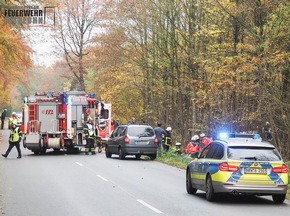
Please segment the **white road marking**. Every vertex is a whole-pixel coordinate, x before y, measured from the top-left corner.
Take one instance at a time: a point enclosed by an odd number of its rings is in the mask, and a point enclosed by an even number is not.
[[[156,213],[160,214],[164,213],[154,207],[152,206],[140,199],[137,199],[137,201],[146,207],[150,209]],[[96,175],[96,176],[105,181],[108,182],[109,180],[105,178],[100,175]],[[75,163],[80,166],[85,166],[81,163],[76,161]],[[120,189],[128,193],[124,188],[123,190],[120,186]]]
[[[163,213],[159,210],[148,204],[142,200],[138,199],[137,200],[138,202],[150,209],[155,212],[159,214],[161,214]]]
[[[105,178],[99,175],[96,176],[98,177],[107,182],[109,181]]]
[[[74,162],[78,165],[81,166],[82,166],[84,165],[78,162]]]

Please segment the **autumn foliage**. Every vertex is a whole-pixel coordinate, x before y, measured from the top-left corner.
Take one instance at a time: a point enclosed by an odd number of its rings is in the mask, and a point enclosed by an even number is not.
[[[289,69],[290,33],[290,2],[285,0],[206,0],[107,0],[97,4],[96,8],[88,7],[96,14],[87,20],[95,20],[86,43],[61,43],[77,48],[78,57],[70,57],[75,49],[67,49],[64,56],[76,62],[73,66],[67,61],[72,76],[81,71],[82,76],[78,83],[72,80],[72,89],[80,86],[88,92],[94,92],[99,99],[113,103],[114,118],[120,118],[122,123],[134,116],[140,123],[145,122],[155,126],[157,121],[161,121],[164,127],[171,126],[173,130],[173,139],[184,144],[195,134],[203,132],[210,136],[218,131],[243,132],[261,132],[266,121],[270,122],[275,144],[286,159],[290,157],[289,137],[290,131],[289,107],[290,101],[290,73]],[[13,75],[20,76],[19,67],[30,65],[26,57],[29,52],[24,42],[19,42],[19,35],[7,26],[3,26],[4,31],[0,31],[0,63],[1,83],[8,88]],[[80,37],[84,31],[72,31],[71,40]],[[81,23],[79,17],[74,16],[76,23]],[[59,5],[59,10],[63,10],[66,5]],[[69,24],[67,20],[63,20],[63,25]],[[70,35],[64,31],[62,37]],[[83,22],[87,14],[82,14]],[[71,29],[69,25],[65,29]]]

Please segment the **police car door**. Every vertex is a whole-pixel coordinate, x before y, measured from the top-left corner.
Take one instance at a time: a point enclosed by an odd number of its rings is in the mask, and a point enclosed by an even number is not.
[[[200,175],[200,177],[197,181],[196,184],[201,185],[199,186],[205,189],[206,183],[206,179],[207,173],[211,173],[212,171],[211,166],[213,163],[213,158],[215,150],[217,147],[218,146],[214,143],[212,143],[203,150],[200,156],[200,157],[198,165],[198,171]]]

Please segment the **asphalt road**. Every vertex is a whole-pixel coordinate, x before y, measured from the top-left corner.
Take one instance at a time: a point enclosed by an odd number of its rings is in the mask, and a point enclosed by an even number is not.
[[[153,216],[158,215],[181,216],[226,216],[230,215],[240,216],[244,215],[267,216],[274,215],[285,216],[290,214],[290,202],[288,201],[281,205],[273,204],[271,197],[222,197],[217,201],[212,203],[207,201],[203,192],[198,191],[196,195],[187,194],[185,188],[185,170],[174,168],[158,162],[145,159],[137,160],[133,157],[129,157],[124,160],[119,160],[115,154],[111,159],[106,158],[104,153],[88,156],[83,153],[77,154],[66,154],[62,152],[57,154],[49,150],[45,155],[37,156],[22,147],[23,159],[16,159],[17,155],[16,149],[12,150],[8,158],[0,158],[0,214],[8,216],[62,216],[66,215],[73,216],[136,216]],[[1,130],[0,135],[0,152],[4,153],[8,145],[7,142],[9,134],[8,130]]]

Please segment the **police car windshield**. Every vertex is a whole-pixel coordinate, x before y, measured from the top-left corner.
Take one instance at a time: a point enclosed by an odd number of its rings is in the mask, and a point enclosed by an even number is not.
[[[227,154],[229,159],[237,160],[250,161],[248,160],[255,161],[280,161],[281,159],[280,155],[279,154],[275,148],[257,147],[229,147],[228,150]]]

